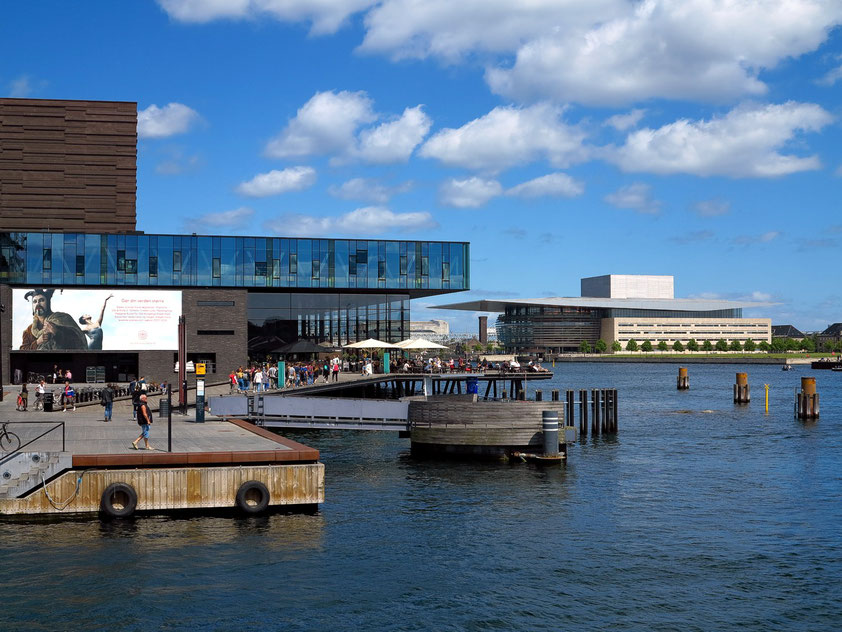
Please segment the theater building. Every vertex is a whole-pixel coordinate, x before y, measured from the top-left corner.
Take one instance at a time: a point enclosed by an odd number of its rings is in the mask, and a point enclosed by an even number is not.
[[[616,340],[624,350],[631,339],[639,345],[646,341],[656,344],[664,340],[670,347],[677,341],[685,345],[692,338],[699,343],[737,340],[743,345],[748,339],[756,343],[771,340],[771,320],[764,318],[742,318],[742,309],[749,307],[763,307],[765,303],[719,300],[674,298],[674,281],[671,275],[606,275],[581,279],[581,297],[554,297],[534,299],[480,300],[437,306],[442,309],[495,312],[499,313],[496,326],[499,341],[509,353],[544,355],[578,351],[583,340],[593,347],[600,338],[610,347]]]
[[[172,378],[177,344],[178,317],[186,319],[188,360],[207,362],[210,372],[223,375],[252,358],[265,358],[286,344],[302,340],[334,347],[373,337],[394,343],[408,336],[411,299],[469,289],[469,243],[457,242],[150,234],[136,231],[136,103],[0,99],[0,300],[6,309],[0,316],[0,356],[4,376],[50,373],[54,365],[72,370],[76,379],[97,368],[106,380],[128,379],[136,374],[158,381]]]

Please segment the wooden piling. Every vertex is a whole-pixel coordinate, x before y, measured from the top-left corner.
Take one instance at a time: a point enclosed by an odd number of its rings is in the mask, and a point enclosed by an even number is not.
[[[814,377],[801,377],[801,390],[796,395],[796,416],[800,419],[817,419],[819,416],[819,395],[816,389],[816,382]]]
[[[536,388],[535,393],[535,401],[543,401],[543,397],[542,390]]]
[[[733,388],[734,399],[734,403],[739,403],[741,404],[750,402],[750,387],[747,381],[747,373],[742,373],[738,372],[736,375],[736,381]]]
[[[689,390],[689,382],[688,369],[685,367],[679,367],[678,371],[677,386],[677,390]]]
[[[580,415],[580,431],[583,437],[588,435],[588,420],[587,397],[587,389],[580,389],[579,394],[580,399],[579,403]]]
[[[551,392],[551,401],[560,401],[559,398],[559,390],[554,388]]]

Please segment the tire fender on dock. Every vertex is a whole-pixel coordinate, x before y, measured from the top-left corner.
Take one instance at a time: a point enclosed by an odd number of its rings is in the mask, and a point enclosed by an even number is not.
[[[123,518],[131,516],[134,512],[137,506],[138,497],[134,488],[130,484],[119,482],[109,485],[104,491],[101,498],[101,509],[103,513],[112,518]]]
[[[265,511],[269,504],[270,500],[270,494],[266,486],[261,481],[251,480],[242,484],[239,488],[236,495],[236,504],[239,509],[248,514],[257,514]]]

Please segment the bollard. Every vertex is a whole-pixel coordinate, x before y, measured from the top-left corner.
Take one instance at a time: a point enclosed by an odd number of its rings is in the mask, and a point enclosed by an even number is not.
[[[526,392],[523,390],[519,390],[517,395],[517,399],[521,401],[526,401]]]
[[[535,401],[543,401],[543,399],[542,390],[538,389],[536,389],[535,394]]]
[[[501,393],[501,399],[503,400],[507,399],[507,392],[504,388]]]
[[[678,371],[677,386],[677,390],[689,390],[689,384],[688,369],[685,367],[679,367]]]
[[[559,453],[559,416],[557,411],[542,411],[543,450],[545,456],[557,456]]]
[[[814,377],[801,377],[801,391],[796,393],[796,416],[800,419],[815,419],[819,417],[819,395],[816,391],[816,382]]]
[[[747,373],[742,373],[738,372],[736,375],[736,381],[733,388],[734,403],[750,403],[750,387],[747,381]]]
[[[551,392],[551,400],[554,401],[559,401],[559,390],[554,388]]]

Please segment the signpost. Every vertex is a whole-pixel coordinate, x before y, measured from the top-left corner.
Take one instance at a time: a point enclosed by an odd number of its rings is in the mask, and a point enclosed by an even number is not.
[[[196,385],[196,416],[195,421],[202,424],[205,420],[205,412],[204,408],[205,398],[205,387],[206,363],[195,363]]]

